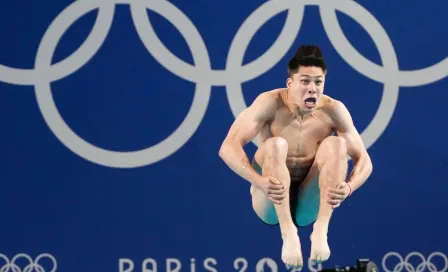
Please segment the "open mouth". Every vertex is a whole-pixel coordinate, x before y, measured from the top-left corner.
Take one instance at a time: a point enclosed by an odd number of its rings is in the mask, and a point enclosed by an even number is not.
[[[305,105],[308,107],[314,107],[316,103],[316,98],[312,97],[305,99]]]

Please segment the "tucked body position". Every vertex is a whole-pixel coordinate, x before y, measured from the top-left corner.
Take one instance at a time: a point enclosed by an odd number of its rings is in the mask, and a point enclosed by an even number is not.
[[[369,155],[346,107],[342,102],[323,94],[327,69],[320,47],[312,45],[304,45],[299,47],[295,54],[288,63],[288,75],[285,88],[266,91],[257,96],[253,103],[236,118],[224,140],[218,154],[234,172],[251,183],[250,190],[254,212],[265,223],[271,225],[279,225],[283,244],[281,254],[282,261],[289,267],[301,268],[303,264],[302,250],[298,231],[298,227],[312,224],[310,260],[315,263],[326,261],[330,256],[330,248],[327,241],[329,223],[335,208],[339,207],[344,200],[363,185],[370,175],[373,167]],[[252,160],[249,159],[243,148],[256,137],[258,148]],[[353,171],[348,175],[348,156],[353,160]]]

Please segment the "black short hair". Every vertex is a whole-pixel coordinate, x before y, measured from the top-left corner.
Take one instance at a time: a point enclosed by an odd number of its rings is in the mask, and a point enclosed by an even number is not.
[[[288,77],[292,77],[293,74],[297,72],[300,66],[310,67],[311,66],[320,67],[325,74],[327,68],[320,48],[315,45],[301,45],[297,50],[295,54],[288,63]]]

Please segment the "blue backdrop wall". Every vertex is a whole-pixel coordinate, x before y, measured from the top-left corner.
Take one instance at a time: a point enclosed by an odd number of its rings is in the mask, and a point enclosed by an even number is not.
[[[351,265],[360,257],[373,259],[383,271],[445,271],[448,267],[447,174],[448,155],[446,116],[448,62],[447,1],[426,4],[418,0],[381,2],[370,0],[355,2],[347,0],[195,1],[131,0],[109,1],[89,0],[59,1],[3,1],[0,10],[0,72],[2,167],[0,172],[2,220],[0,227],[0,266],[3,271],[264,271],[285,271],[280,259],[281,241],[278,228],[265,226],[252,212],[248,182],[237,177],[218,157],[219,147],[235,117],[261,92],[285,86],[287,61],[302,42],[321,45],[329,68],[325,93],[346,103],[373,159],[374,171],[365,185],[336,210],[331,224],[329,238],[332,255],[324,267]],[[305,260],[309,257],[311,228],[300,229]],[[249,157],[255,153],[255,142],[245,146]],[[319,267],[307,266],[305,271],[316,271]]]

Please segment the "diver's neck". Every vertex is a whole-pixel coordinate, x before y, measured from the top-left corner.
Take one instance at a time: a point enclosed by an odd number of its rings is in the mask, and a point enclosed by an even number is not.
[[[302,120],[307,117],[312,115],[311,112],[303,112],[300,107],[296,105],[297,106],[296,110],[296,114],[297,118]]]
[[[302,120],[308,117],[313,115],[312,112],[306,112],[301,109],[299,105],[294,102],[289,95],[288,91],[286,91],[283,96],[283,99],[285,104],[291,113],[292,115],[293,113],[294,117]]]

